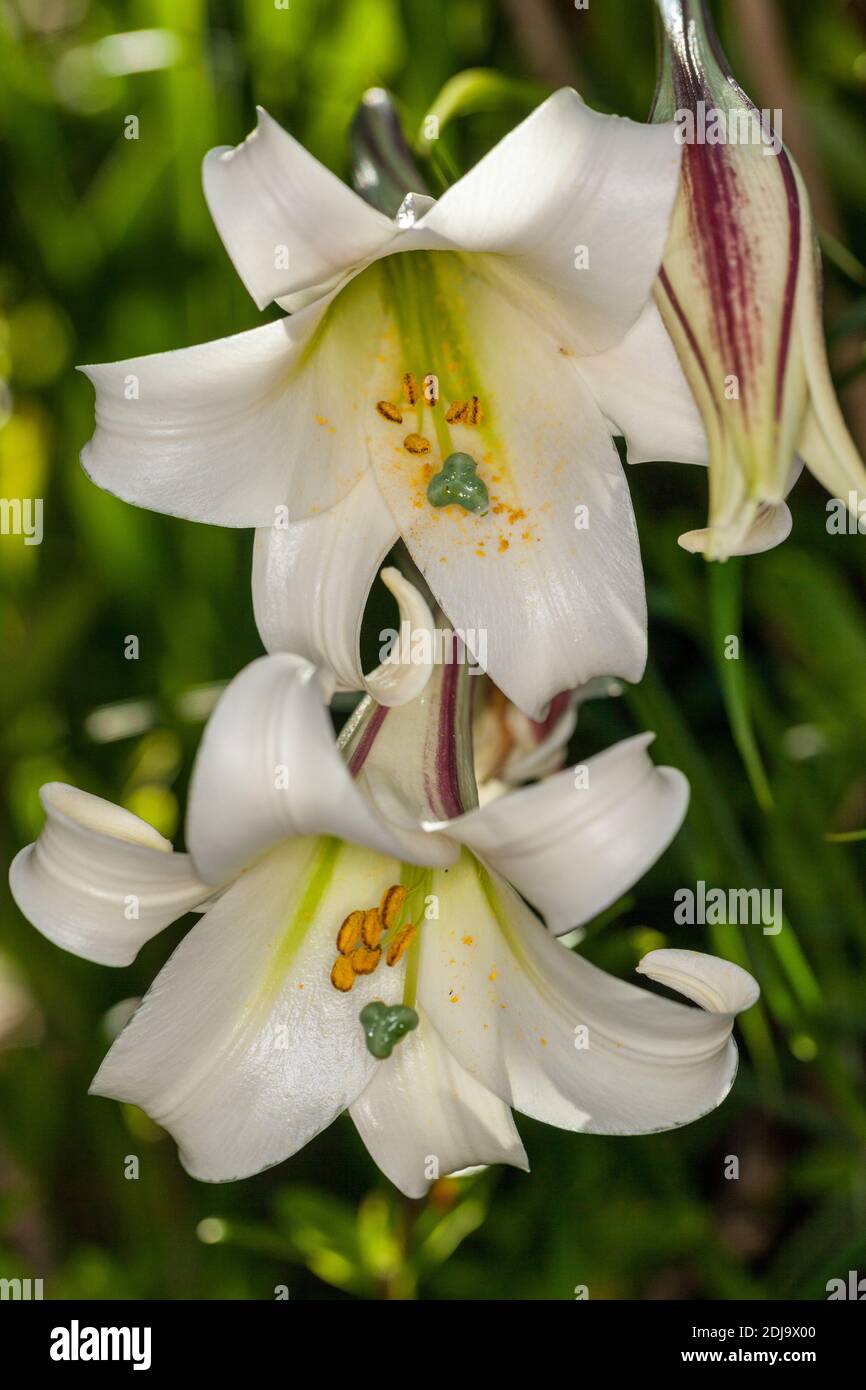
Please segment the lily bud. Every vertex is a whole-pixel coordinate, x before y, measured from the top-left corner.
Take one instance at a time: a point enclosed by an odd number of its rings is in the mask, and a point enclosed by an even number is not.
[[[704,0],[657,0],[663,24],[662,63],[652,120],[677,122],[677,139],[684,147],[680,187],[655,297],[700,410],[708,438],[710,469],[708,528],[681,538],[682,545],[716,559],[771,546],[787,536],[791,520],[784,500],[800,469],[798,454],[817,479],[855,511],[866,492],[866,472],[843,419],[830,376],[822,328],[819,255],[805,184],[781,137],[781,112],[759,111],[730,74]]]

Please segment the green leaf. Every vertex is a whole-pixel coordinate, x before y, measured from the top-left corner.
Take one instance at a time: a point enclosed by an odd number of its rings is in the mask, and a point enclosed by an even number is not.
[[[428,108],[415,142],[415,148],[421,154],[428,154],[446,126],[457,117],[475,113],[512,109],[529,112],[548,94],[547,88],[536,82],[514,80],[492,69],[475,68],[465,70],[448,80]]]

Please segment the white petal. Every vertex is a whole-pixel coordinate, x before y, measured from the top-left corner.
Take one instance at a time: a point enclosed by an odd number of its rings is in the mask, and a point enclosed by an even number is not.
[[[10,888],[21,911],[47,938],[70,952],[101,964],[123,966],[132,962],[143,944],[176,919],[203,903],[214,891],[195,875],[189,855],[174,853],[169,842],[145,822],[123,808],[64,783],[48,783],[39,790],[47,820],[38,840],[18,853],[10,869]]]
[[[393,566],[381,570],[382,581],[398,603],[398,631],[409,645],[409,659],[403,660],[402,647],[396,639],[393,653],[363,679],[362,684],[379,705],[387,707],[405,704],[417,698],[424,690],[432,674],[435,624],[429,607],[418,589]],[[355,675],[352,688],[358,689]]]
[[[388,316],[383,277],[375,267],[336,294],[282,320],[244,334],[184,350],[84,368],[97,389],[95,434],[81,455],[84,468],[96,483],[132,503],[200,521],[233,526],[270,526],[324,512],[349,494],[367,469],[365,426],[368,412],[376,417],[376,403],[400,388],[380,348],[394,326]]]
[[[646,655],[645,604],[639,549],[627,485],[607,427],[574,363],[536,323],[452,256],[432,255],[435,286],[427,291],[454,308],[454,318],[442,326],[435,317],[429,326],[444,335],[430,350],[443,355],[454,380],[442,383],[443,400],[479,396],[484,413],[479,426],[451,425],[449,447],[472,455],[490,494],[490,511],[476,515],[454,505],[437,509],[426,500],[430,475],[443,466],[443,449],[431,422],[421,430],[434,443],[428,456],[416,457],[404,449],[400,431],[372,411],[367,412],[368,444],[380,487],[414,559],[447,616],[504,694],[531,716],[541,718],[551,697],[598,675],[617,675],[636,682],[642,673]]]
[[[759,510],[743,541],[730,551],[732,555],[749,555],[763,553],[784,542],[792,531],[793,519],[787,503],[764,504]],[[684,549],[692,553],[705,553],[712,536],[708,528],[701,528],[683,534],[678,539],[678,544]]]
[[[757,1002],[760,993],[757,984],[747,972],[732,962],[698,952],[682,949],[665,948],[655,950],[644,956],[636,968],[637,972],[684,995],[709,1013],[727,1017],[745,1010]]]
[[[81,455],[88,476],[101,487],[131,503],[186,518],[230,526],[271,525],[290,488],[294,507],[329,506],[350,487],[360,470],[357,462],[333,476],[328,466],[328,442],[292,388],[303,351],[323,312],[318,306],[295,318],[281,320],[250,332],[181,350],[81,368],[96,389],[96,431]],[[314,469],[310,467],[310,450],[316,439],[323,447]]]
[[[469,848],[511,882],[543,915],[550,931],[559,936],[591,920],[636,883],[666,849],[682,823],[688,803],[689,785],[678,769],[654,766],[647,751],[654,734],[641,734],[619,744],[590,759],[582,768],[565,770],[534,785],[514,790],[461,818],[436,827]]]
[[[397,864],[346,846],[305,840],[279,847],[235,883],[185,938],[156,980],[139,1010],[111,1048],[91,1086],[92,1092],[138,1105],[176,1138],[186,1170],[202,1181],[225,1181],[249,1176],[287,1157],[308,1142],[361,1093],[377,1066],[366,1047],[358,1013],[373,997],[400,1002],[403,965],[358,978],[351,993],[339,993],[330,983],[336,933],[343,918],[360,903],[375,902],[400,873]]]
[[[440,919],[422,926],[419,990],[420,1003],[459,1062],[485,1086],[524,1114],[565,1128],[612,1134],[643,1133],[676,1127],[699,1117],[720,1103],[735,1079],[737,1056],[731,1033],[735,1014],[753,1005],[758,994],[754,980],[737,966],[690,952],[659,953],[676,957],[658,977],[715,1011],[705,1012],[656,996],[606,974],[557,943],[503,879],[463,860],[456,870],[434,874],[433,891],[438,894]],[[654,953],[643,964],[647,973],[660,972],[667,964]]]
[[[400,704],[419,695],[432,671],[432,660],[386,662],[366,677],[360,668],[360,630],[369,592],[382,561],[399,536],[371,472],[367,471],[349,495],[326,513],[286,527],[259,528],[255,537],[252,580],[254,611],[259,632],[267,650],[291,652],[304,657],[332,674],[337,689],[348,691],[366,689],[382,705]],[[413,653],[412,633],[426,633],[428,640],[419,650],[432,652],[433,617],[420,592],[395,569],[382,570],[383,581],[398,601],[400,624],[408,623],[408,652]]]
[[[569,326],[568,346],[580,353],[604,351],[624,336],[645,305],[662,257],[679,176],[681,152],[675,141],[673,125],[648,126],[591,111],[571,89],[556,92],[487,154],[467,175],[451,186],[419,223],[419,231],[437,233],[445,244],[467,251],[496,253],[516,292],[529,285],[542,295],[546,313]]]
[[[508,1107],[469,1075],[451,1055],[423,1012],[419,1010],[419,1026],[396,1046],[390,1058],[383,1061],[350,1113],[365,1145],[382,1172],[409,1198],[422,1198],[431,1185],[431,1160],[435,1160],[435,1176],[444,1176],[473,1166],[506,1163],[528,1171],[528,1160]]]
[[[198,871],[207,879],[220,882],[232,876],[281,839],[316,834],[333,835],[391,856],[412,858],[416,846],[404,844],[369,805],[354,782],[337,748],[315,668],[303,658],[282,653],[256,659],[229,684],[208,721],[193,769],[187,812],[187,842]]]
[[[654,302],[650,299],[635,325],[621,342],[606,352],[579,360],[579,368],[614,431],[626,438],[629,462],[668,461],[708,465],[708,444],[700,414],[682,370],[675,350]]]
[[[766,503],[758,508],[755,518],[749,527],[742,541],[729,552],[733,555],[748,555],[764,553],[784,542],[790,534],[793,526],[793,517],[786,502]],[[712,534],[710,528],[702,528],[685,533],[678,538],[678,545],[692,553],[706,553],[712,541]],[[797,457],[791,467],[785,489],[787,495],[798,479],[803,469],[803,460]]]
[[[238,272],[259,308],[276,299],[288,300],[285,307],[296,310],[358,264],[379,253],[396,234],[395,224],[370,206],[311,155],[259,107],[257,128],[238,147],[214,149],[204,158],[203,175],[205,197],[220,236]]]

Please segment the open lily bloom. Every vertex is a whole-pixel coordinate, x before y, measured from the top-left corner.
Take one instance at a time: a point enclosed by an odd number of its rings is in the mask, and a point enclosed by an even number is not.
[[[800,172],[770,125],[734,80],[722,55],[704,0],[657,0],[666,36],[654,120],[678,119],[684,148],[682,180],[655,297],[701,412],[710,445],[710,494],[708,527],[681,538],[683,546],[719,560],[738,552],[767,548],[787,537],[792,521],[784,500],[804,462],[817,479],[855,511],[866,492],[866,472],[843,420],[829,373],[821,321],[819,257],[807,194]]]
[[[81,458],[96,483],[133,503],[205,522],[261,528],[256,563],[257,610],[275,648],[319,652],[322,608],[329,595],[329,633],[345,681],[356,677],[354,641],[370,584],[385,553],[401,535],[442,608],[478,657],[476,634],[487,634],[486,667],[500,688],[528,714],[541,717],[553,695],[603,674],[638,680],[645,662],[646,617],[640,556],[629,495],[612,438],[614,427],[625,432],[633,456],[691,460],[706,447],[693,402],[668,340],[662,349],[674,366],[646,387],[646,363],[627,340],[649,300],[667,235],[682,155],[669,128],[593,113],[571,89],[555,93],[438,200],[410,193],[394,219],[374,209],[316,161],[263,111],[256,131],[236,149],[212,151],[203,167],[206,197],[228,252],[259,307],[276,300],[291,316],[242,335],[172,353],[83,368],[96,387],[96,431]],[[645,427],[634,399],[637,380],[653,402],[652,423]],[[326,574],[341,567],[337,594]]]
[[[422,696],[396,709],[365,700],[343,733],[342,757],[332,738],[313,667],[301,659],[278,654],[255,661],[227,688],[207,727],[193,774],[186,830],[191,856],[173,853],[156,833],[123,810],[56,783],[43,789],[47,827],[13,864],[10,881],[21,910],[49,937],[87,957],[116,964],[130,960],[144,940],[191,906],[205,909],[107,1055],[92,1091],[137,1104],[174,1135],[189,1173],[211,1182],[251,1175],[298,1150],[347,1107],[377,1164],[405,1193],[417,1197],[429,1186],[432,1156],[440,1174],[494,1161],[527,1166],[510,1107],[567,1129],[637,1134],[684,1124],[720,1103],[736,1073],[733,1016],[755,1001],[755,982],[737,966],[689,951],[653,951],[638,968],[703,1006],[693,1009],[612,978],[567,950],[552,935],[590,918],[634,882],[673,836],[684,812],[688,792],[681,774],[651,765],[645,735],[592,758],[580,786],[570,770],[474,810],[465,667],[440,666]],[[547,931],[524,898],[545,914]]]

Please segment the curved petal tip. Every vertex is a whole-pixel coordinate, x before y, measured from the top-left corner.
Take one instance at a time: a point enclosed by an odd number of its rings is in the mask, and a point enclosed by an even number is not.
[[[395,706],[407,703],[422,693],[432,675],[435,646],[435,623],[430,609],[419,590],[393,566],[381,570],[381,579],[396,600],[399,608],[399,638],[388,657],[377,668],[364,678],[365,689],[381,706]]]
[[[636,968],[637,972],[680,993],[711,1013],[736,1015],[752,1007],[760,996],[759,985],[748,972],[733,962],[700,952],[675,948],[663,948],[651,952],[643,957]]]

